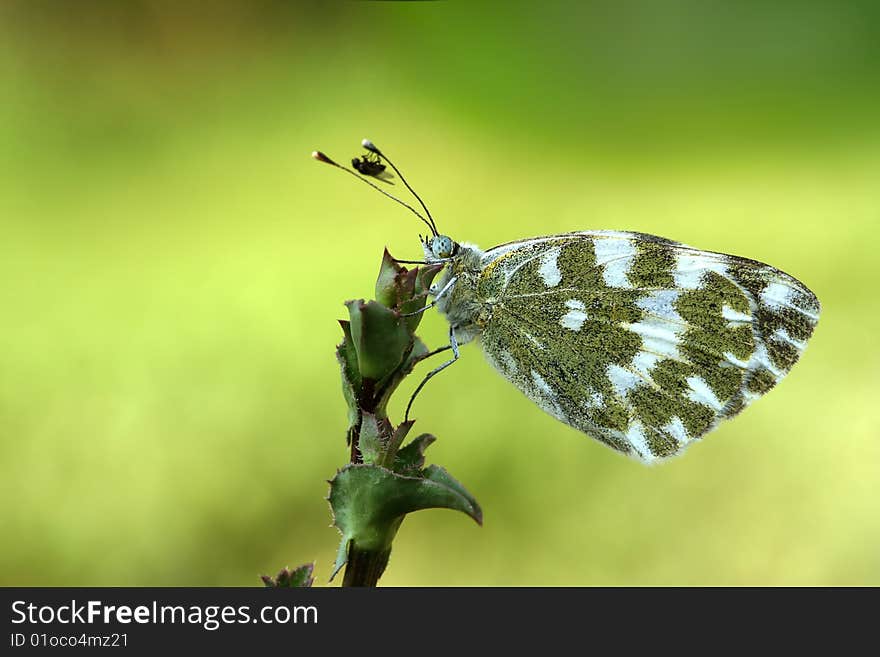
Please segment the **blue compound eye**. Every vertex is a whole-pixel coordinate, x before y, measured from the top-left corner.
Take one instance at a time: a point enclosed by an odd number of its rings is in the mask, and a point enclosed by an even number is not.
[[[441,259],[449,258],[455,253],[457,245],[450,237],[443,235],[439,235],[432,240],[431,245],[431,250],[434,256]]]

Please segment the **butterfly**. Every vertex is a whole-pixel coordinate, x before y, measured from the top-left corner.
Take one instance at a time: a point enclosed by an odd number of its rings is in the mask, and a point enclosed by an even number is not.
[[[430,221],[410,207],[431,229],[432,235],[422,240],[425,262],[446,265],[432,290],[434,299],[425,309],[435,307],[447,318],[453,358],[431,372],[417,389],[413,399],[429,378],[458,360],[460,346],[477,339],[489,363],[539,407],[557,419],[616,450],[649,464],[678,454],[777,385],[798,361],[819,320],[820,304],[814,293],[796,278],[769,265],[746,258],[697,249],[668,239],[636,232],[597,230],[543,236],[506,243],[484,251],[439,233],[427,209],[416,194]],[[371,142],[364,140],[364,147],[392,164]]]

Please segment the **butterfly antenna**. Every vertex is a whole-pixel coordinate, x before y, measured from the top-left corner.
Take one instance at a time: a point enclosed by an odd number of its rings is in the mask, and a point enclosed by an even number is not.
[[[416,210],[413,207],[382,189],[373,183],[359,175],[354,171],[334,161],[320,151],[314,151],[311,156],[317,161],[329,164],[350,174],[408,209],[414,214],[430,228],[435,236],[438,234],[432,222],[430,222]]]
[[[375,154],[385,160],[397,174],[406,187],[418,201],[430,220],[430,226],[434,236],[438,236],[438,232],[435,223],[431,214],[424,202],[407,182],[402,174],[389,158],[382,152],[368,139],[362,139],[362,146],[367,150]]]

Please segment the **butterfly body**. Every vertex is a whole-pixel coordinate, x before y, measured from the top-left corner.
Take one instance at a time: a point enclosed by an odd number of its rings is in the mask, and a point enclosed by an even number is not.
[[[648,463],[672,456],[771,389],[788,372],[799,357],[818,320],[819,304],[812,292],[794,278],[770,266],[744,258],[698,250],[667,239],[638,233],[610,231],[586,231],[529,239],[498,246],[486,251],[439,236],[425,243],[426,259],[449,263],[435,288],[437,308],[447,317],[458,345],[478,338],[488,361],[532,401],[556,418],[615,449]]]

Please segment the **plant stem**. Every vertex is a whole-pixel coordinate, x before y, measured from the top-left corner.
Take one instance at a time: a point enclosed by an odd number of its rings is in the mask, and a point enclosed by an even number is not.
[[[335,351],[342,373],[343,392],[348,408],[350,463],[338,471],[332,482],[328,499],[333,510],[334,524],[343,536],[334,566],[334,576],[344,564],[343,586],[375,587],[387,567],[393,540],[406,514],[426,508],[450,508],[462,511],[480,523],[480,509],[466,491],[442,469],[434,466],[424,469],[424,449],[435,439],[426,433],[409,446],[400,448],[414,422],[406,420],[396,428],[387,417],[387,406],[391,395],[419,362],[432,354],[415,334],[421,315],[417,313],[426,307],[432,281],[442,268],[442,264],[410,270],[400,266],[386,251],[376,285],[376,300],[366,301],[359,299],[346,302],[350,319],[339,321],[345,337]],[[405,454],[398,465],[396,457]]]
[[[390,548],[382,552],[361,549],[351,540],[348,551],[348,558],[345,569],[342,587],[376,587],[379,579],[384,572],[390,556]],[[359,447],[361,429],[360,422],[351,442],[351,457],[350,462],[354,464],[363,462]],[[364,387],[369,394],[362,394],[362,398],[372,400],[372,381],[365,381]],[[373,404],[369,403],[369,411],[373,411]]]
[[[360,550],[352,540],[349,547],[348,557],[342,586],[347,587],[375,587],[387,565],[390,554],[390,549],[380,552]]]

